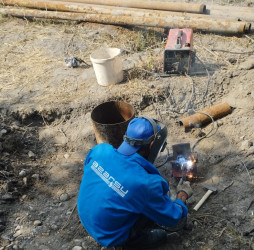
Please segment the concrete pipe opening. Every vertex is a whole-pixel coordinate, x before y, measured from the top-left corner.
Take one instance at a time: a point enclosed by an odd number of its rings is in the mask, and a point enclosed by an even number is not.
[[[121,144],[123,140],[123,136],[125,133],[130,120],[134,118],[135,114],[134,109],[130,104],[120,101],[112,101],[106,102],[101,104],[93,109],[91,116],[92,121],[97,143],[107,143],[113,145],[116,149]]]

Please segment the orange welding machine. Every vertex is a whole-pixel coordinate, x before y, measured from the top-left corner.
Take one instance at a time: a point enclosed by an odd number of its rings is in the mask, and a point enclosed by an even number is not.
[[[193,30],[191,29],[170,29],[164,53],[164,72],[167,74],[188,74],[189,72],[192,58],[193,48]]]

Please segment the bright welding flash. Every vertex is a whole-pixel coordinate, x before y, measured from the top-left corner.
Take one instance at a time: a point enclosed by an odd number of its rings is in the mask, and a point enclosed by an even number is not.
[[[187,167],[188,169],[192,167],[193,166],[193,162],[190,160],[188,161],[187,162]]]

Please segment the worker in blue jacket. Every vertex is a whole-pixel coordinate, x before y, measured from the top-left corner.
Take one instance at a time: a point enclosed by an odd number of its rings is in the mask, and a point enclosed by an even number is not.
[[[80,187],[77,205],[79,217],[87,232],[100,244],[107,247],[120,246],[124,245],[128,249],[145,249],[155,247],[165,241],[167,235],[166,231],[154,226],[157,224],[173,229],[186,218],[188,210],[185,204],[186,199],[192,195],[192,190],[188,182],[184,182],[177,186],[177,199],[172,201],[168,195],[169,187],[167,181],[161,177],[160,173],[152,163],[166,142],[167,130],[159,125],[159,122],[149,117],[140,117],[132,119],[129,124],[123,142],[117,150],[109,144],[103,143],[98,145],[91,149],[87,155],[84,166],[84,173]]]

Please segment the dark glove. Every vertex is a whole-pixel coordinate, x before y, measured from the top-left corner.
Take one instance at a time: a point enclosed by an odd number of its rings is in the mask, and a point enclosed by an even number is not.
[[[189,199],[192,196],[193,192],[192,187],[191,189],[190,182],[188,181],[184,181],[181,179],[178,184],[177,187],[177,193],[181,191],[184,191],[188,196]]]

